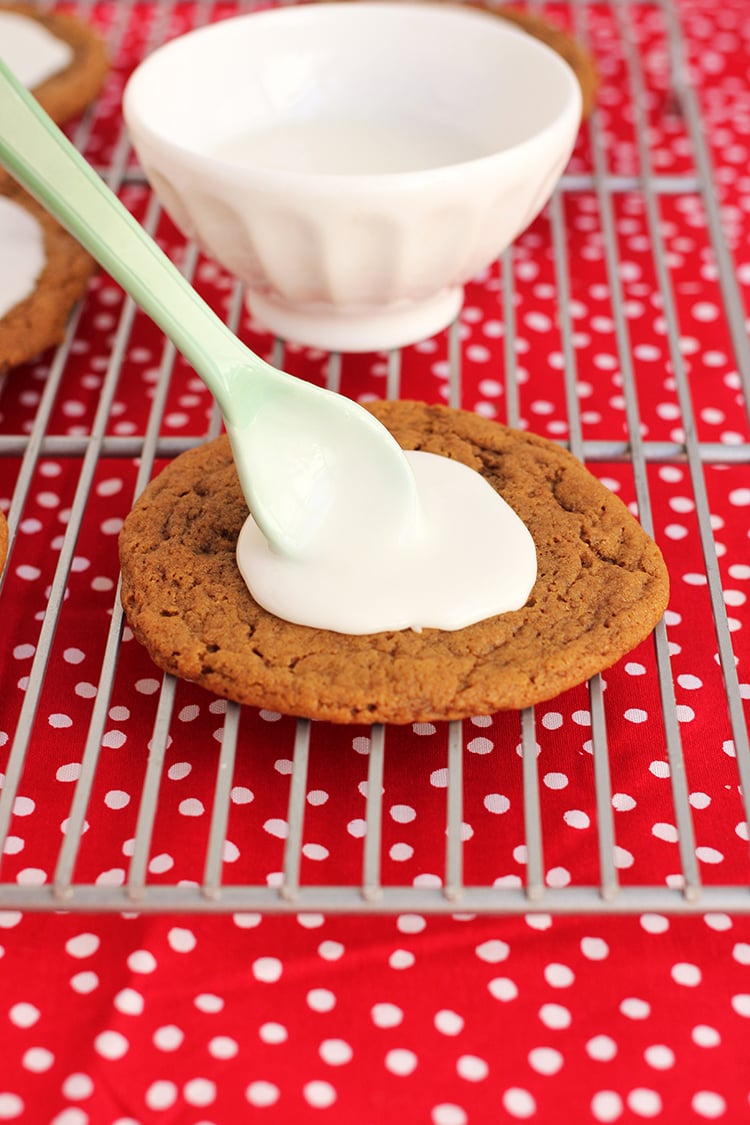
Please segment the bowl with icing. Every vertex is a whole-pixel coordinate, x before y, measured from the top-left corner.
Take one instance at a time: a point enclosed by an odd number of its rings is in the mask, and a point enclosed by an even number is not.
[[[580,122],[582,94],[571,68],[549,48],[488,11],[446,3],[349,0],[284,6],[224,19],[176,38],[143,60],[129,79],[122,102],[126,124],[144,172],[164,206],[184,233],[245,284],[248,307],[257,320],[282,338],[331,350],[360,351],[397,347],[430,336],[452,322],[461,307],[464,285],[481,271],[535,218],[550,196],[570,156]]]

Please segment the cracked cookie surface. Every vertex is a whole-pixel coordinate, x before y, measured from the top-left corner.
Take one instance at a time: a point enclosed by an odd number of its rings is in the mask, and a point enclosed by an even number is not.
[[[520,708],[548,699],[613,664],[651,632],[668,602],[668,579],[661,553],[620,500],[557,444],[459,410],[413,402],[371,403],[371,408],[405,449],[421,449],[460,460],[481,473],[518,513],[535,539],[538,559],[537,580],[525,607],[450,633],[431,629],[352,636],[286,623],[259,607],[248,592],[235,563],[236,540],[247,513],[226,437],[222,437],[179,456],[147,487],[126,520],[120,536],[123,605],[129,624],[159,667],[235,701],[295,715],[338,722],[388,722],[439,721]]]

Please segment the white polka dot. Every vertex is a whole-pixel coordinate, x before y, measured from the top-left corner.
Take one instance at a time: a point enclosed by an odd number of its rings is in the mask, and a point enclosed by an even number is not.
[[[285,1026],[275,1021],[270,1021],[260,1026],[258,1033],[261,1040],[269,1044],[276,1045],[280,1044],[286,1041],[288,1037],[288,1032]]]
[[[604,1123],[615,1122],[623,1113],[623,1104],[620,1095],[610,1090],[603,1090],[596,1093],[592,1099],[591,1106],[592,1113],[596,1120]]]
[[[702,863],[713,864],[718,864],[722,862],[724,858],[723,853],[717,849],[705,846],[700,846],[695,849],[696,856]]]
[[[210,993],[201,993],[196,996],[194,1000],[194,1005],[198,1010],[207,1014],[215,1014],[222,1011],[224,1007],[224,1001],[220,996]]]
[[[175,952],[185,953],[190,952],[196,947],[197,941],[194,934],[189,930],[184,928],[174,927],[168,932],[167,939],[170,946]]]
[[[246,787],[242,786],[236,786],[231,789],[230,798],[233,803],[239,805],[243,805],[251,803],[254,799],[254,793]]]
[[[337,1095],[335,1089],[330,1083],[320,1080],[307,1082],[303,1088],[303,1094],[307,1102],[312,1106],[318,1108],[326,1108],[335,1103]]]
[[[398,823],[411,823],[416,817],[416,812],[414,808],[408,805],[398,804],[390,807],[390,815],[392,819]]]
[[[509,956],[510,948],[508,944],[498,939],[490,939],[477,946],[475,950],[476,955],[483,961],[493,964],[503,961]]]
[[[668,1046],[661,1044],[655,1044],[646,1048],[644,1052],[644,1057],[647,1063],[655,1069],[662,1070],[670,1069],[675,1064],[675,1056],[673,1050]]]
[[[384,1063],[386,1068],[392,1073],[399,1076],[407,1076],[413,1073],[418,1064],[418,1059],[415,1053],[410,1050],[403,1048],[395,1048],[388,1051],[385,1057]]]
[[[186,798],[179,803],[178,810],[181,815],[188,817],[197,817],[203,815],[205,810],[202,802],[196,798]]]
[[[93,972],[81,972],[73,976],[70,981],[70,985],[73,991],[81,995],[87,995],[95,990],[99,984],[99,979],[97,974]]]
[[[609,1061],[615,1057],[617,1053],[617,1044],[612,1038],[604,1034],[600,1034],[590,1039],[586,1044],[586,1051],[591,1058],[597,1061]]]
[[[544,784],[549,788],[553,790],[560,790],[568,786],[569,782],[567,775],[561,772],[550,772],[544,775],[543,780]]]
[[[73,1073],[66,1078],[62,1085],[62,1091],[65,1097],[71,1100],[83,1100],[91,1096],[94,1090],[94,1083],[89,1075],[82,1073]]]
[[[466,1113],[463,1108],[453,1103],[441,1103],[432,1109],[431,1113],[431,1117],[433,1125],[467,1125],[468,1119]]]
[[[697,965],[683,962],[674,964],[671,970],[672,979],[677,983],[690,987],[694,987],[701,983],[702,977],[701,971]]]
[[[675,843],[678,839],[678,833],[675,825],[666,823],[653,823],[651,831],[656,838],[666,842],[670,842]]]
[[[414,954],[407,950],[397,949],[389,956],[389,966],[396,970],[401,970],[409,968],[413,966],[415,962],[415,958]]]
[[[387,1002],[382,1002],[374,1005],[371,1009],[371,1017],[373,1022],[377,1027],[384,1028],[389,1028],[397,1026],[403,1021],[403,1013],[402,1009],[394,1004]]]
[[[750,994],[742,993],[734,995],[731,999],[731,1005],[734,1011],[739,1015],[746,1018],[750,1017]]]
[[[22,1063],[23,1067],[33,1073],[43,1073],[50,1069],[54,1063],[55,1057],[52,1052],[45,1048],[41,1047],[32,1047],[25,1052],[22,1059]]]
[[[129,1048],[129,1043],[125,1036],[118,1032],[113,1030],[106,1030],[97,1035],[94,1041],[94,1047],[98,1054],[105,1058],[112,1060],[121,1058],[125,1055]]]
[[[0,1092],[0,1120],[11,1120],[21,1115],[24,1110],[24,1102],[19,1096],[11,1092]]]
[[[550,1003],[542,1005],[539,1011],[539,1017],[542,1023],[550,1029],[563,1029],[569,1027],[572,1019],[570,1011],[561,1005]]]
[[[147,974],[155,971],[157,967],[157,962],[155,957],[150,951],[144,950],[135,950],[127,957],[127,964],[132,972],[140,974]]]
[[[252,971],[254,978],[260,982],[269,983],[273,983],[279,980],[283,972],[283,963],[277,958],[269,956],[257,958],[252,964]]]
[[[503,1002],[507,1002],[515,999],[518,995],[518,989],[514,981],[509,978],[499,977],[489,981],[487,986],[490,993],[495,999]]]
[[[696,1025],[691,1032],[691,1036],[695,1044],[700,1047],[709,1048],[717,1046],[721,1043],[721,1037],[719,1032],[714,1028],[708,1025]]]
[[[153,1035],[153,1041],[155,1046],[160,1050],[170,1052],[178,1049],[183,1043],[185,1036],[183,1031],[175,1025],[165,1025],[156,1029]]]
[[[467,748],[470,752],[481,755],[489,754],[494,748],[494,743],[489,739],[482,737],[477,737],[468,741]]]
[[[110,790],[105,795],[104,802],[107,807],[114,810],[118,810],[124,808],[129,804],[131,799],[129,794],[121,790]]]
[[[246,1100],[252,1105],[258,1107],[267,1107],[273,1105],[278,1101],[280,1094],[279,1088],[271,1082],[261,1080],[257,1080],[250,1083],[245,1092]]]
[[[573,984],[575,978],[573,972],[568,966],[557,963],[549,963],[544,970],[544,978],[551,987],[560,988],[568,987]]]
[[[321,1059],[329,1065],[334,1066],[344,1065],[352,1060],[353,1054],[352,1047],[345,1041],[341,1039],[327,1039],[322,1041],[319,1048],[319,1052]]]
[[[183,1096],[186,1102],[190,1105],[198,1107],[207,1106],[214,1102],[216,1095],[216,1086],[214,1082],[206,1078],[199,1077],[190,1080],[183,1086]]]
[[[645,1088],[636,1088],[627,1095],[627,1104],[633,1113],[645,1117],[655,1117],[660,1114],[662,1106],[661,1098],[657,1092],[653,1090]]]
[[[703,916],[704,923],[711,929],[717,932],[724,932],[732,928],[733,923],[731,918],[727,914],[709,912]]]
[[[68,940],[65,945],[66,952],[71,956],[80,959],[88,957],[94,954],[98,949],[100,945],[100,940],[98,936],[92,933],[82,933]]]
[[[402,933],[416,934],[422,932],[426,926],[426,921],[421,915],[411,914],[402,914],[397,917],[396,924],[398,930]]]
[[[580,830],[584,830],[590,827],[590,818],[588,814],[581,810],[574,809],[565,811],[563,815],[563,820],[569,827]]]
[[[26,1002],[21,1002],[12,1006],[7,1014],[10,1020],[16,1027],[23,1028],[30,1028],[37,1022],[40,1016],[40,1010],[31,1004]]]
[[[444,1035],[453,1036],[460,1034],[464,1026],[464,1018],[454,1011],[449,1009],[442,1009],[435,1013],[434,1022],[436,1029]]]
[[[646,932],[654,934],[666,933],[670,926],[669,919],[661,915],[649,913],[640,916],[640,923],[642,927]]]
[[[165,1079],[161,1079],[151,1084],[146,1091],[144,1100],[149,1109],[168,1109],[173,1106],[178,1097],[178,1089],[173,1082],[169,1082]]]
[[[143,996],[138,992],[131,988],[125,988],[116,994],[113,1001],[115,1008],[123,1014],[134,1015],[138,1015],[142,1014],[145,1005]]]
[[[281,818],[270,818],[265,821],[263,826],[265,831],[269,834],[280,839],[286,839],[288,836],[288,824],[286,820]]]
[[[511,1087],[504,1092],[502,1099],[504,1108],[510,1115],[519,1119],[528,1119],[536,1113],[536,1103],[531,1093],[527,1090],[517,1087]]]
[[[477,1056],[468,1054],[458,1057],[456,1064],[456,1069],[459,1076],[467,1081],[475,1082],[484,1080],[487,1076],[489,1072],[489,1066],[485,1060]]]
[[[236,1057],[239,1052],[239,1045],[236,1040],[228,1036],[216,1036],[208,1042],[208,1050],[212,1057],[225,1060]]]
[[[727,1107],[725,1099],[720,1094],[710,1091],[698,1091],[693,1097],[691,1104],[695,1113],[702,1117],[709,1119],[716,1119],[724,1115]]]
[[[638,1020],[648,1018],[651,1011],[650,1005],[645,1001],[639,998],[630,997],[623,1000],[619,1007],[622,1014],[629,1018]]]
[[[545,1075],[552,1075],[558,1072],[563,1065],[564,1060],[562,1054],[558,1051],[549,1047],[538,1047],[532,1049],[529,1053],[528,1058],[529,1064],[537,1073]]]
[[[322,988],[316,988],[308,991],[306,998],[307,1003],[311,1010],[319,1012],[329,1012],[336,1006],[336,997],[334,993],[328,989]]]

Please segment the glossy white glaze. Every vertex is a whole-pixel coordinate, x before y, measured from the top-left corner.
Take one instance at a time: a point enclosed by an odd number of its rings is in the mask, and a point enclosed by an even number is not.
[[[10,199],[0,196],[0,245],[2,249],[0,256],[0,316],[4,316],[8,311],[33,292],[37,279],[45,265],[45,254],[42,228],[33,215],[25,208]]]
[[[66,68],[73,60],[73,51],[69,44],[53,35],[37,21],[14,12],[0,11],[0,56],[8,65],[21,82],[29,89],[33,89],[52,76]]]
[[[256,601],[278,616],[295,623],[351,634],[364,634],[395,630],[432,628],[455,630],[524,605],[536,578],[536,553],[532,537],[523,522],[478,472],[448,458],[421,451],[406,453],[417,482],[420,509],[409,526],[394,534],[385,532],[372,508],[362,500],[368,486],[362,479],[342,473],[337,493],[310,499],[326,510],[306,557],[295,559],[273,554],[251,517],[244,524],[237,547],[238,566]],[[377,481],[369,481],[369,492],[379,500]]]

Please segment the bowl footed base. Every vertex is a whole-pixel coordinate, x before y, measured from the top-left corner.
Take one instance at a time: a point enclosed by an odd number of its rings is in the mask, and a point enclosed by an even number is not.
[[[284,340],[328,351],[363,352],[393,349],[415,343],[434,335],[446,327],[456,318],[463,302],[463,287],[449,287],[420,301],[402,301],[389,306],[340,308],[329,305],[299,305],[289,304],[251,290],[247,291],[246,302],[251,315],[266,328]]]

